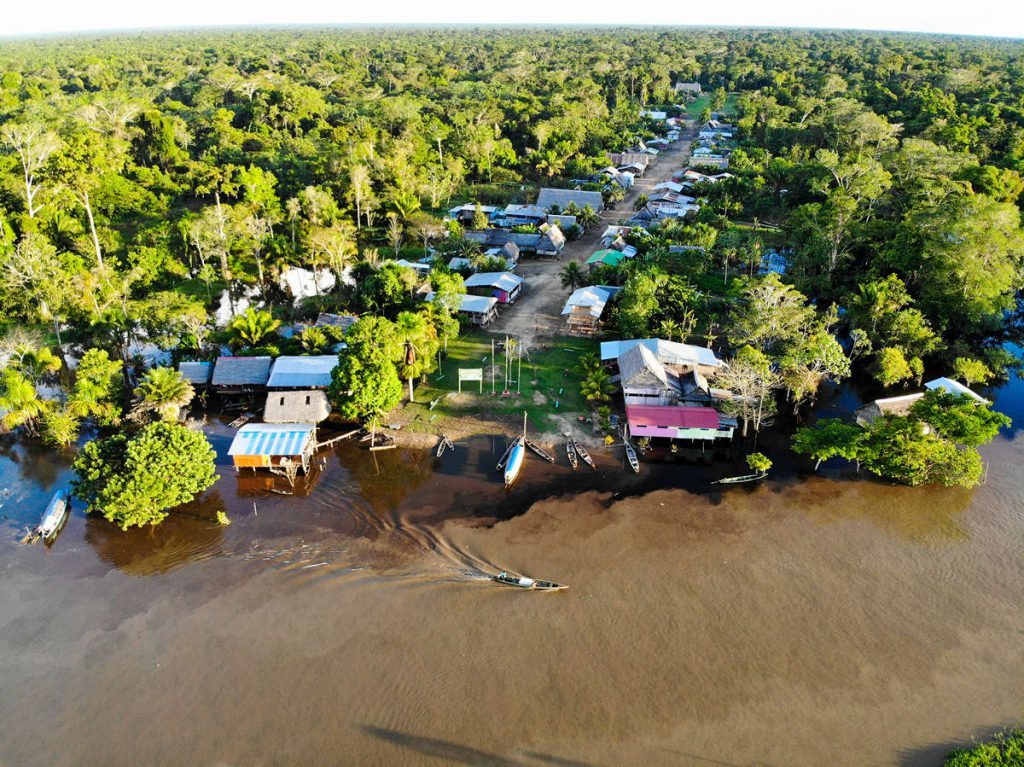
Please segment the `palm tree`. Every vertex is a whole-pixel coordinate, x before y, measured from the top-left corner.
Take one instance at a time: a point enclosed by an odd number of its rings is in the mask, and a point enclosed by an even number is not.
[[[279,320],[274,319],[269,312],[252,308],[248,308],[244,313],[233,318],[227,328],[234,338],[235,345],[253,348],[260,346],[270,335],[274,333],[281,324]]]
[[[583,273],[578,262],[570,260],[560,272],[560,278],[562,287],[574,290],[584,285],[586,281]]]
[[[0,411],[5,411],[0,421],[0,430],[7,432],[22,426],[29,434],[36,434],[35,424],[38,418],[45,413],[51,403],[38,397],[35,387],[29,378],[20,372],[10,368],[0,373]]]
[[[581,385],[580,391],[583,397],[590,402],[605,402],[609,400],[611,396],[615,391],[615,386],[611,381],[610,375],[604,370],[599,368],[589,372]]]
[[[178,370],[168,367],[156,367],[147,372],[134,392],[139,401],[133,409],[137,415],[149,411],[155,412],[163,421],[174,422],[178,420],[181,409],[191,401],[194,395],[194,390],[190,382],[186,381]]]
[[[315,327],[308,327],[303,330],[300,335],[300,341],[303,351],[309,354],[320,354],[327,350],[330,345],[330,340],[327,335],[321,328]]]
[[[598,223],[599,223],[601,219],[599,214],[587,203],[577,216],[577,223],[582,226],[584,230],[588,230]]]
[[[634,211],[640,211],[648,204],[649,200],[648,196],[644,194],[640,194],[633,204]]]
[[[596,352],[589,352],[580,356],[577,362],[577,366],[582,373],[586,375],[592,371],[601,368],[601,361]]]
[[[50,377],[62,367],[62,361],[46,346],[37,348],[29,344],[19,344],[12,352],[12,366],[21,372],[35,385]]]

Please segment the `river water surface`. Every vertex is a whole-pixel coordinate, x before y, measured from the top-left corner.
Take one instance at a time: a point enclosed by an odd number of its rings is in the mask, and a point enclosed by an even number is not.
[[[423,451],[396,450],[373,455],[349,444],[330,454],[307,495],[272,495],[262,480],[233,472],[225,455],[230,431],[211,428],[223,476],[212,491],[156,528],[127,533],[77,510],[52,548],[17,546],[18,531],[37,519],[50,493],[70,479],[67,463],[22,444],[5,443],[0,458],[0,765],[492,765],[521,767],[607,765],[936,765],[951,745],[1024,720],[1024,442],[1011,430],[982,451],[991,468],[987,483],[975,490],[902,488],[861,478],[845,465],[825,465],[818,477],[783,468],[763,484],[711,490],[709,478],[742,471],[733,466],[643,465],[641,478],[627,477],[618,455],[599,455],[597,473],[528,461],[520,484],[507,497],[492,467],[503,443],[483,436],[469,440],[439,462]],[[529,593],[490,584],[483,574],[504,569],[569,583],[565,593]],[[1023,387],[1016,381],[995,392],[996,407],[1024,424]],[[824,414],[848,409],[850,393],[843,389],[819,408]],[[234,520],[227,528],[213,521],[221,508]]]

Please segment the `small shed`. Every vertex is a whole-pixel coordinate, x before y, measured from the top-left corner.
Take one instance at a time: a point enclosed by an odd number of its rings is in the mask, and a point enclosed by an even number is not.
[[[183,378],[195,387],[204,387],[210,384],[211,379],[214,367],[213,363],[208,361],[190,361],[186,362],[181,362],[179,366],[179,371]]]
[[[555,224],[551,224],[544,230],[540,240],[536,247],[536,251],[537,255],[559,256],[564,248],[566,243],[566,239],[559,226]]]
[[[300,423],[278,424],[259,423],[245,425],[239,430],[231,444],[228,451],[236,468],[266,468],[271,469],[290,463],[299,465],[304,471],[308,470],[310,460],[316,445],[316,427],[314,423]]]
[[[241,356],[222,356],[217,359],[214,368],[211,381],[212,385],[223,392],[238,391],[246,391],[265,386],[269,377],[272,361],[270,356],[247,357]]]
[[[338,363],[338,355],[316,355],[314,356],[280,356],[274,363],[267,382],[268,388],[300,389],[326,388],[330,385],[332,372]]]
[[[909,413],[912,405],[924,397],[924,393],[913,393],[911,394],[873,400],[854,411],[855,420],[858,425],[866,427],[871,425],[875,420],[886,415],[905,416]]]
[[[596,265],[600,265],[613,267],[617,267],[627,256],[621,251],[616,249],[603,249],[597,251],[590,256],[585,263],[592,269]]]
[[[470,318],[473,323],[483,327],[489,324],[497,318],[497,308],[498,302],[496,298],[464,294],[459,297],[460,301],[458,312]],[[433,301],[436,294],[432,293],[426,297],[426,301]]]
[[[990,401],[973,392],[970,388],[954,380],[943,377],[935,379],[924,384],[925,388],[932,390],[937,390],[956,395],[965,396],[981,404],[991,404]]]
[[[267,397],[263,418],[266,423],[318,423],[326,419],[330,415],[331,409],[326,393],[321,390],[298,390],[290,391],[270,392]]]

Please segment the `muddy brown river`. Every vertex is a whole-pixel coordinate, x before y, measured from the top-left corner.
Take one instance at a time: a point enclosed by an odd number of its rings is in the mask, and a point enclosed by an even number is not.
[[[502,441],[474,437],[439,462],[426,452],[398,450],[372,455],[350,444],[332,452],[306,495],[269,494],[266,480],[233,473],[224,456],[230,430],[212,428],[223,477],[211,492],[155,529],[126,532],[76,511],[53,547],[16,545],[19,530],[37,518],[50,493],[70,478],[66,462],[21,443],[0,446],[0,516],[0,765],[496,765],[511,767],[645,765],[937,765],[950,746],[1024,720],[1024,441],[1011,429],[984,450],[989,480],[976,490],[903,488],[865,479],[840,462],[814,476],[783,465],[761,485],[714,489],[709,479],[736,472],[737,466],[645,465],[636,480],[624,472],[620,455],[595,450],[599,472],[578,472],[528,459],[521,483],[507,496],[492,468]],[[564,593],[531,593],[491,584],[484,575],[504,569],[570,584]],[[996,406],[1024,425],[1023,386],[1017,380],[995,392]],[[823,414],[847,409],[843,391],[821,404]],[[213,518],[226,509],[234,523],[221,528]]]

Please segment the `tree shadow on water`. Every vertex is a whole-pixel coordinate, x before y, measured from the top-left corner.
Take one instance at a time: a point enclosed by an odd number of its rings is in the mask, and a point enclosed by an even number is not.
[[[524,758],[511,757],[490,753],[474,748],[438,739],[414,735],[385,728],[363,725],[362,730],[366,733],[386,742],[432,757],[458,764],[471,765],[475,767],[539,767],[544,764],[559,767],[597,767],[588,763],[534,752],[527,752]]]

